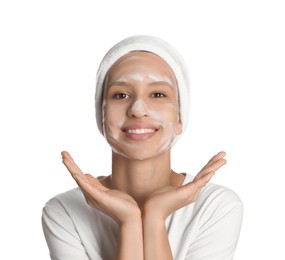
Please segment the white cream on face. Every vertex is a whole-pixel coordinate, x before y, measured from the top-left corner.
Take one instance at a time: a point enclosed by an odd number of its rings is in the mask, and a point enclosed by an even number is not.
[[[148,109],[147,105],[146,104],[143,100],[139,99],[137,100],[129,107],[128,112],[129,115],[133,115],[142,116],[147,115],[151,112]]]
[[[137,81],[143,81],[144,77],[145,76],[141,73],[134,73],[129,75],[128,74],[128,79],[134,80]],[[119,81],[122,80],[120,81],[124,81],[124,78],[120,78]]]
[[[163,153],[164,152],[169,148],[170,148],[173,141],[176,135],[176,133],[177,125],[172,122],[169,121],[156,111],[152,110],[151,112],[150,110],[150,116],[160,123],[165,132],[164,136],[161,139],[160,145],[159,146],[161,147],[159,153]],[[168,106],[171,111],[172,109],[174,113],[177,112],[177,107],[171,104],[166,104],[166,106]],[[177,115],[177,123],[178,121],[178,113]]]
[[[116,80],[119,82],[124,82],[128,80],[133,80],[135,81],[142,82],[146,80],[148,80],[151,82],[164,82],[173,87],[173,83],[169,77],[164,75],[160,75],[155,73],[146,71],[143,71],[139,73],[138,72],[134,73],[131,73],[126,76],[127,75],[124,75]],[[146,70],[146,68],[141,68],[144,70]]]
[[[164,113],[148,108],[144,101],[140,100],[136,100],[130,109],[132,114],[145,114],[153,120],[158,127],[161,132],[160,138],[152,142],[151,143],[152,148],[156,151],[155,154],[158,155],[168,150],[171,146],[172,142],[175,138],[176,134],[177,125],[173,123],[173,120],[169,121],[169,117],[164,116],[170,112],[175,115],[177,112],[177,107],[171,104],[165,104],[166,108]],[[119,110],[108,111],[113,114],[118,120],[110,120],[107,118],[104,119],[104,130],[105,136],[111,145],[113,151],[130,159],[132,159],[134,149],[135,150],[140,152],[136,155],[136,159],[144,160],[147,156],[143,152],[145,148],[141,142],[134,143],[121,137],[122,133],[121,130],[123,126],[128,122],[127,118],[121,118],[115,113]],[[178,116],[177,114],[174,120],[178,121]],[[117,147],[123,147],[126,149],[120,149]]]
[[[103,105],[103,116],[104,134],[114,152],[118,153],[128,158],[141,160],[163,153],[169,149],[176,134],[179,119],[178,104],[178,96],[175,77],[167,64],[155,55],[150,56],[136,55],[128,57],[116,66],[109,75],[108,82],[110,85],[115,84],[121,84],[126,87],[119,88],[118,92],[127,93],[128,98],[120,100],[115,100],[109,97],[107,100],[105,94]],[[122,129],[124,126],[144,122],[155,126],[159,129],[151,139],[142,141],[135,141],[127,139]],[[149,95],[150,89],[156,91],[157,87],[149,86],[154,83],[165,84],[169,86],[160,86],[159,90],[171,87],[173,99],[171,100],[165,99],[161,104],[157,100]]]
[[[130,112],[138,115],[138,113],[142,114],[142,113],[146,114],[153,119],[156,124],[159,128],[159,131],[163,131],[163,135],[161,135],[159,140],[151,143],[152,148],[155,148],[156,152],[155,154],[158,155],[165,152],[170,148],[173,141],[176,135],[176,125],[172,121],[170,122],[161,114],[154,110],[150,109],[146,109],[146,105],[143,100],[138,100],[134,102],[131,108],[132,112]],[[122,130],[122,126],[128,121],[123,119],[116,122],[118,123],[114,125],[110,120],[105,120],[104,126],[105,124],[104,130],[105,136],[111,145],[113,151],[130,159],[133,157],[129,155],[134,153],[130,151],[136,150],[140,151],[140,154],[136,156],[136,159],[142,160],[146,158],[143,152],[144,147],[142,147],[143,144],[139,142],[135,143],[131,143],[129,140],[125,140],[121,138],[120,134],[123,134],[118,129]],[[175,113],[178,110],[175,106],[168,104],[168,111],[171,110]],[[121,146],[125,147],[128,152],[124,152],[116,147]]]
[[[119,136],[119,132],[117,131],[112,131],[112,130],[115,126],[117,129],[121,129],[125,121],[124,119],[118,119],[117,123],[116,121],[115,124],[115,125],[108,120],[108,118],[105,118],[105,114],[107,114],[103,112],[103,118],[102,116],[103,124],[103,133],[105,137],[105,138],[109,139],[108,138],[115,140],[118,140]],[[104,98],[102,106],[102,111],[105,111],[106,109],[106,101]]]
[[[164,75],[155,74],[153,73],[149,73],[148,75],[149,79],[155,82],[165,82],[169,84],[170,87],[171,85],[174,89],[173,83],[169,77]]]

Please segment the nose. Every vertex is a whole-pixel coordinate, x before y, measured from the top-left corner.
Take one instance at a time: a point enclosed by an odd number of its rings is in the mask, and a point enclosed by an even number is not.
[[[131,117],[141,118],[142,117],[148,116],[148,108],[146,103],[142,100],[138,99],[139,100],[135,100],[130,106],[127,112],[128,116]]]

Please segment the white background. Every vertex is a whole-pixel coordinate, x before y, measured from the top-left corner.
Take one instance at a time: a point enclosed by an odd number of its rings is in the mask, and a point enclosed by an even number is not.
[[[150,34],[163,38],[175,47],[184,57],[190,71],[191,85],[191,101],[190,122],[187,132],[173,149],[173,170],[195,174],[212,155],[220,150],[227,151],[228,164],[218,172],[213,182],[227,186],[237,192],[243,201],[245,209],[243,225],[235,260],[260,259],[285,259],[284,246],[284,189],[284,120],[285,54],[285,14],[284,1],[243,0],[157,1],[63,1],[59,0],[39,1],[0,1],[0,93],[1,133],[0,137],[1,193],[0,235],[1,239],[0,259],[49,259],[48,252],[41,227],[41,210],[47,200],[57,194],[73,188],[75,184],[62,164],[60,154],[61,150],[69,150],[83,170],[96,176],[110,173],[110,148],[97,130],[94,113],[95,74],[100,61],[108,49],[119,40],[134,34]]]

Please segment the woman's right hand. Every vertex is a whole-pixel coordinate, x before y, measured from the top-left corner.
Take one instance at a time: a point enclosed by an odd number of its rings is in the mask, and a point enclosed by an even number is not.
[[[136,201],[132,197],[125,193],[118,190],[109,189],[101,184],[96,178],[89,174],[84,174],[81,170],[76,164],[73,159],[68,152],[64,151],[61,153],[62,159],[64,164],[75,180],[82,191],[88,204],[93,207],[99,210],[107,215],[112,218],[120,225],[141,219],[141,212]]]

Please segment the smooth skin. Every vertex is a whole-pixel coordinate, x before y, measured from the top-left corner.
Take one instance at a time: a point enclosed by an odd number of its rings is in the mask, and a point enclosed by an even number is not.
[[[114,219],[118,224],[120,229],[117,246],[116,259],[121,260],[155,260],[160,259],[169,260],[173,258],[165,225],[166,218],[177,210],[196,201],[202,188],[208,183],[218,169],[226,163],[224,152],[220,152],[209,161],[196,176],[192,182],[182,185],[185,176],[174,172],[171,168],[170,158],[171,144],[175,136],[181,133],[181,126],[178,102],[178,92],[175,77],[169,65],[157,55],[145,52],[133,52],[126,55],[113,65],[108,74],[104,94],[103,114],[104,134],[112,149],[112,174],[102,179],[97,179],[89,174],[84,174],[67,151],[62,152],[62,161],[82,191],[88,204]],[[155,128],[155,132],[149,135],[137,135],[125,132],[134,128],[139,129],[148,129]],[[140,136],[145,138],[139,140]]]

